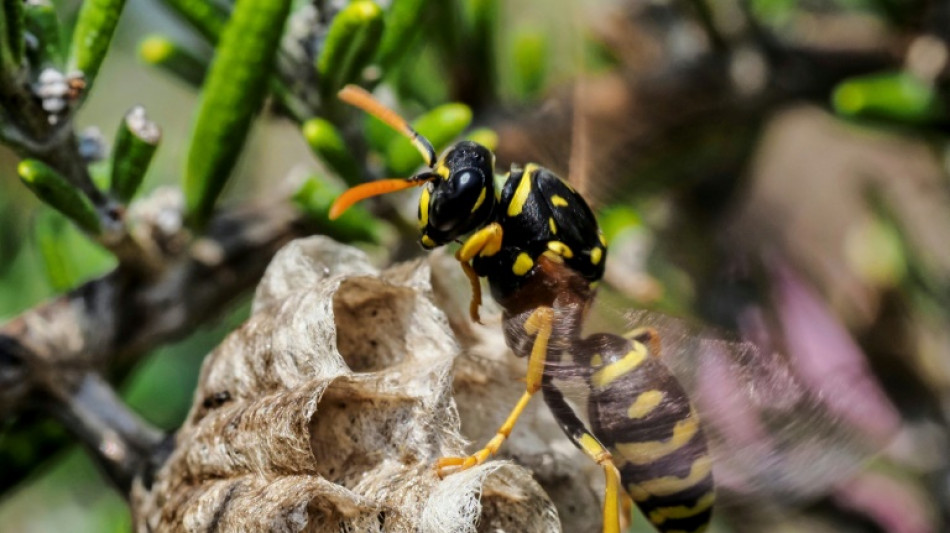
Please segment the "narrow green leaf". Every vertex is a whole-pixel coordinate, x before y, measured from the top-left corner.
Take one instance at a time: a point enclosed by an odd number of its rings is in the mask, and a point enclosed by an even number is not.
[[[515,87],[520,98],[527,100],[537,97],[543,88],[547,74],[549,51],[547,36],[538,30],[523,29],[516,33],[513,44],[513,60]]]
[[[120,16],[125,4],[125,0],[85,0],[82,4],[74,30],[67,63],[67,72],[78,70],[84,74],[87,94],[92,85],[109,48],[110,43]]]
[[[174,11],[194,28],[212,44],[217,43],[221,35],[228,18],[228,11],[218,2],[211,0],[162,0],[164,4]]]
[[[145,110],[142,106],[135,106],[127,113],[118,130],[112,160],[111,183],[111,192],[119,199],[126,203],[132,199],[141,184],[161,137],[161,132],[157,125],[147,118]]]
[[[70,261],[63,242],[67,221],[58,213],[43,208],[36,216],[34,224],[34,234],[36,245],[43,263],[47,279],[50,285],[55,291],[60,292],[70,289],[78,283],[79,277],[74,264]]]
[[[361,181],[358,166],[339,132],[330,122],[320,118],[313,118],[304,123],[302,128],[303,134],[313,152],[346,182],[351,185],[355,185]]]
[[[291,0],[237,0],[231,17],[224,29],[204,87],[187,161],[184,183],[187,210],[193,224],[202,225],[210,214],[217,198],[224,187],[245,141],[254,114],[260,107],[264,99],[275,52],[279,43],[284,23],[289,11]]]
[[[21,179],[28,188],[40,199],[75,222],[79,226],[91,234],[99,234],[101,230],[100,220],[95,208],[90,200],[55,170],[40,161],[28,159],[20,162],[17,169]]]
[[[489,128],[479,128],[469,132],[465,137],[468,140],[475,142],[484,146],[493,152],[497,149],[499,138],[498,134],[493,130]]]
[[[377,63],[385,70],[398,62],[410,47],[412,42],[421,29],[421,21],[428,11],[427,0],[393,0],[385,16],[385,30],[382,36],[377,55]]]
[[[330,207],[343,190],[330,184],[319,178],[313,177],[306,180],[294,196],[294,202],[308,217],[309,221],[321,232],[343,242],[351,242],[358,241],[375,243],[379,242],[381,230],[381,223],[374,218],[367,210],[358,205],[352,207],[334,221],[327,219]]]
[[[496,40],[496,34],[498,26],[499,8],[498,0],[466,0],[464,4],[467,23],[467,30],[463,38],[464,51],[467,62],[470,66],[473,87],[469,89],[480,98],[489,100],[493,99],[497,89]]]
[[[39,70],[50,67],[61,68],[63,60],[63,52],[62,39],[59,21],[54,6],[47,0],[31,0],[25,3],[25,21],[26,29],[36,40],[38,45],[35,51],[31,54],[30,61]]]
[[[400,135],[392,129],[392,128],[373,116],[368,114],[363,114],[363,127],[364,135],[369,146],[378,152],[384,153],[391,142]]]
[[[149,35],[140,44],[139,51],[140,57],[147,63],[163,69],[186,82],[191,86],[200,87],[204,80],[208,69],[208,64],[189,51],[162,35]]]
[[[882,73],[852,78],[841,82],[834,90],[832,97],[833,106],[839,114],[854,117],[893,120],[919,124],[929,122],[943,116],[944,108],[937,92],[932,86],[912,74],[901,72],[894,73]]]
[[[468,127],[472,119],[472,113],[469,107],[460,103],[451,103],[442,105],[417,118],[412,124],[414,129],[424,136],[430,141],[437,152],[445,148]],[[406,175],[410,173],[423,163],[421,155],[411,144],[409,140],[400,136],[392,141],[386,151],[386,163],[391,173],[396,176]]]
[[[25,50],[24,31],[25,24],[23,0],[2,0],[5,19],[5,37],[10,53],[10,57],[16,66],[21,66]]]
[[[7,15],[5,9],[0,9],[0,74],[6,74],[15,70],[18,66],[15,60],[9,43],[6,37],[8,24]]]
[[[357,81],[362,69],[367,66],[378,48],[384,26],[382,10],[370,0],[356,0],[339,12],[330,25],[324,45],[317,61],[317,69],[323,94],[330,98],[346,84]]]

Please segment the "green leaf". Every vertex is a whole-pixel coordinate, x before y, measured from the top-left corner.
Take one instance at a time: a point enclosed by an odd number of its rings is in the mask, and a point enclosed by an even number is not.
[[[549,43],[545,34],[537,30],[523,29],[516,33],[513,45],[513,57],[515,86],[519,97],[526,100],[536,98],[544,87],[548,69]]]
[[[156,149],[161,138],[161,132],[157,125],[148,119],[143,106],[135,106],[127,113],[118,130],[112,156],[111,190],[115,197],[127,203],[132,199],[140,186]]]
[[[32,54],[30,60],[32,64],[40,70],[47,67],[61,68],[63,59],[63,48],[59,21],[54,6],[47,0],[31,0],[25,4],[25,23],[27,32],[37,39],[38,45],[37,49]]]
[[[838,113],[850,117],[893,120],[917,124],[928,123],[943,116],[944,108],[935,89],[929,84],[911,74],[903,72],[881,73],[851,78],[840,83],[834,90],[832,97],[833,106]]]
[[[24,32],[24,24],[25,26],[23,0],[3,0],[4,23],[6,46],[9,51],[10,57],[14,66],[21,66],[25,49]]]
[[[317,70],[319,74],[321,90],[328,99],[346,84],[357,80],[363,68],[367,66],[374,55],[379,45],[384,26],[382,10],[374,3],[368,0],[356,0],[339,12],[331,23],[323,48],[317,60]]]
[[[337,129],[330,122],[320,118],[313,118],[304,123],[302,128],[303,134],[313,152],[347,183],[353,185],[359,183],[361,178],[358,166]]]
[[[201,102],[189,151],[183,186],[188,214],[193,224],[201,226],[209,217],[217,198],[224,187],[245,141],[254,114],[260,107],[264,99],[273,61],[292,0],[237,0],[233,14],[224,29],[202,93]]]
[[[381,224],[367,211],[358,205],[351,207],[336,220],[330,221],[328,215],[330,207],[343,190],[329,184],[324,180],[311,176],[298,190],[294,196],[294,200],[297,206],[307,215],[310,222],[317,226],[317,230],[343,242],[361,241],[375,243],[379,242],[379,237],[381,230]]]
[[[37,249],[44,265],[48,283],[57,292],[61,292],[76,286],[79,280],[79,276],[74,265],[70,260],[63,243],[63,239],[66,229],[66,219],[54,211],[43,209],[37,214],[34,224],[34,235]]]
[[[393,0],[385,16],[385,27],[376,57],[379,65],[385,70],[397,63],[411,46],[412,42],[421,29],[421,21],[428,11],[427,0]]]
[[[451,103],[439,106],[416,119],[412,124],[414,129],[429,140],[438,153],[465,130],[472,121],[472,113],[470,108],[464,104],[458,103]],[[424,163],[420,154],[412,145],[408,139],[400,136],[392,141],[386,150],[386,162],[390,172],[396,176],[408,175],[420,165]]]
[[[363,125],[364,135],[370,147],[379,152],[384,153],[391,142],[400,135],[390,127],[372,115],[363,114]]]
[[[151,35],[143,39],[139,47],[139,55],[147,63],[158,67],[171,73],[194,87],[200,87],[204,80],[208,69],[208,63],[184,48],[162,35]]]
[[[89,199],[77,189],[67,182],[65,178],[52,168],[41,162],[36,160],[27,159],[20,162],[17,168],[19,176],[25,185],[40,199],[75,222],[79,226],[91,234],[98,235],[101,231],[100,220],[95,208]]]
[[[464,52],[473,79],[471,83],[475,85],[474,89],[470,89],[481,98],[493,99],[497,88],[496,42],[499,14],[499,0],[465,0],[463,4],[467,30],[463,38]]]
[[[475,142],[484,146],[493,152],[497,149],[499,138],[498,134],[493,130],[489,128],[479,128],[469,132],[465,137],[468,140]]]
[[[218,2],[211,0],[161,0],[164,4],[174,11],[212,44],[218,43],[228,18],[228,12]]]
[[[67,71],[79,70],[85,75],[86,93],[92,85],[109,48],[110,43],[120,16],[125,4],[125,0],[85,0],[82,4],[74,30],[67,63]]]

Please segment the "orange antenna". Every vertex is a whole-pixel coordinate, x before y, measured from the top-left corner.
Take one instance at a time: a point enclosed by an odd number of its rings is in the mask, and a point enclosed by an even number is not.
[[[335,220],[340,216],[350,207],[358,202],[371,197],[398,191],[412,187],[423,185],[434,178],[432,174],[426,173],[406,179],[389,179],[373,181],[352,187],[339,196],[331,206],[328,214],[329,220]]]
[[[437,162],[435,151],[430,142],[410,126],[406,120],[374,98],[370,93],[358,86],[350,84],[345,86],[339,91],[338,96],[342,101],[359,108],[382,121],[396,131],[408,138],[420,153],[428,167],[433,168]]]

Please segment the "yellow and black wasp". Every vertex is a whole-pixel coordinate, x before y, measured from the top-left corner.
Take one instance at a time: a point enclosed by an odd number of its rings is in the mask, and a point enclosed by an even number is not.
[[[381,180],[353,187],[340,196],[329,211],[333,219],[359,200],[415,186],[423,186],[418,212],[421,245],[428,250],[460,239],[462,244],[456,255],[473,288],[470,314],[476,322],[481,301],[479,278],[487,278],[493,297],[502,306],[505,340],[516,355],[528,358],[525,392],[493,439],[470,457],[444,457],[437,462],[440,474],[480,464],[497,452],[533,395],[539,391],[569,439],[603,468],[606,479],[603,531],[619,532],[619,486],[625,490],[659,531],[704,531],[710,519],[715,497],[711,462],[701,424],[685,392],[659,359],[660,338],[649,327],[621,336],[601,332],[585,337],[580,332],[603,272],[608,249],[591,208],[573,188],[550,171],[535,164],[511,168],[500,191],[494,185],[494,154],[482,145],[466,140],[448,148],[438,159],[432,145],[401,118],[362,89],[350,85],[340,92],[341,99],[370,113],[410,139],[422,155],[428,168],[410,178]],[[578,417],[546,369],[566,362],[583,369],[591,391],[588,402],[590,429]]]

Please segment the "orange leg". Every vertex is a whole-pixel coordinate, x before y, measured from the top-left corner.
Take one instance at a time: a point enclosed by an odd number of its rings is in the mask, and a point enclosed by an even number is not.
[[[456,470],[464,470],[473,466],[481,464],[497,452],[504,441],[510,434],[518,419],[532,397],[541,387],[544,366],[547,354],[548,341],[551,335],[554,311],[549,307],[538,307],[525,322],[524,327],[528,334],[537,334],[529,358],[526,379],[526,390],[496,434],[484,447],[469,457],[444,457],[439,459],[437,463],[437,469],[440,476],[444,475]]]

